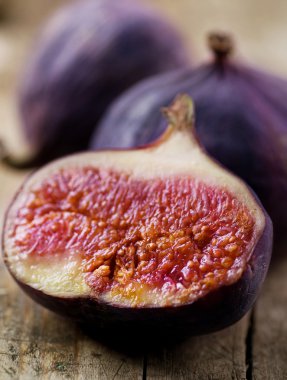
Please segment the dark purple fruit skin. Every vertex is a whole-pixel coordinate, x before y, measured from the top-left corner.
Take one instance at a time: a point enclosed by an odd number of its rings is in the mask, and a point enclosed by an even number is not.
[[[132,0],[81,0],[65,7],[51,20],[42,34],[29,61],[20,86],[19,103],[20,116],[27,141],[36,153],[35,161],[48,162],[51,158],[71,152],[86,149],[93,130],[108,105],[122,92],[143,78],[187,65],[189,61],[181,39],[176,30],[152,10]]]
[[[177,307],[154,308],[127,308],[101,303],[91,297],[81,297],[70,298],[50,296],[25,284],[15,277],[9,266],[9,262],[5,250],[5,243],[2,239],[2,249],[5,263],[14,279],[29,296],[38,303],[54,312],[78,322],[89,325],[93,329],[109,329],[123,333],[127,332],[154,331],[171,334],[172,330],[185,333],[187,335],[199,335],[217,331],[231,325],[241,319],[252,306],[256,300],[266,275],[269,265],[272,252],[273,238],[273,228],[271,220],[262,207],[265,217],[265,227],[241,278],[233,285],[222,287],[193,303]],[[260,201],[255,197],[261,207]]]
[[[124,148],[145,145],[158,137],[167,126],[159,108],[168,105],[177,93],[187,93],[194,99],[196,112],[196,130],[198,138],[209,154],[224,166],[247,182],[258,195],[274,223],[277,239],[287,224],[287,104],[287,81],[239,64],[224,58],[201,66],[196,70],[188,69],[178,70],[148,79],[135,86],[114,102],[100,123],[92,138],[90,149]]]

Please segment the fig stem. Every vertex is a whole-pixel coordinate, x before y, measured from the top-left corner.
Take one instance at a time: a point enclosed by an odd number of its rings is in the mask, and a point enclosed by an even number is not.
[[[208,35],[208,45],[215,57],[215,59],[220,61],[225,59],[229,56],[230,56],[233,51],[234,47],[234,43],[232,38],[229,34],[222,32],[213,32]]]
[[[170,106],[162,108],[162,113],[167,119],[169,123],[169,127],[171,131],[182,130],[193,128],[194,124],[194,105],[193,101],[189,95],[185,94],[178,95]]]

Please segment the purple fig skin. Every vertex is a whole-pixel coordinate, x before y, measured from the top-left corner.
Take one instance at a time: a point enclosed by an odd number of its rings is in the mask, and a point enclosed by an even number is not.
[[[2,233],[2,250],[4,261],[11,275],[24,292],[39,304],[60,315],[87,326],[88,331],[92,333],[102,330],[106,330],[121,334],[139,332],[139,328],[143,334],[156,332],[172,336],[172,332],[178,332],[187,335],[199,335],[211,333],[227,327],[239,321],[253,306],[259,294],[267,273],[271,259],[273,244],[273,227],[272,222],[255,193],[252,194],[264,213],[265,219],[265,227],[257,243],[242,275],[238,281],[231,285],[221,287],[217,290],[209,293],[193,303],[174,307],[152,307],[148,308],[144,307],[132,308],[103,303],[92,297],[57,297],[47,294],[24,283],[17,278],[11,269]],[[10,212],[8,208],[6,215]]]
[[[19,109],[24,135],[35,153],[31,161],[15,163],[15,166],[23,167],[46,162],[55,157],[87,148],[93,129],[108,106],[119,94],[140,80],[152,75],[188,65],[189,60],[181,39],[176,30],[152,10],[131,0],[123,0],[119,2],[112,0],[81,0],[65,7],[55,15],[44,30],[30,59],[20,87],[19,100]],[[9,156],[5,161],[9,163]],[[10,162],[13,166],[13,157]]]
[[[287,108],[285,100],[287,96],[287,81],[269,74],[235,62],[228,57],[232,46],[225,50],[211,44],[215,55],[214,60],[195,69],[183,69],[153,77],[135,86],[114,102],[100,123],[92,138],[90,149],[125,148],[147,144],[157,138],[166,129],[166,123],[159,110],[160,106],[169,104],[177,93],[188,93],[194,100],[196,108],[196,127],[198,138],[209,154],[224,166],[247,182],[258,195],[274,223],[276,238],[279,238],[287,223],[287,144]],[[230,41],[227,36],[214,35],[219,38]]]

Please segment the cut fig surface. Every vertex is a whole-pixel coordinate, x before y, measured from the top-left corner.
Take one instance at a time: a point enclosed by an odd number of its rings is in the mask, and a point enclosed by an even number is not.
[[[271,252],[272,238],[272,229],[269,218],[244,183],[224,170],[207,156],[188,129],[192,128],[193,116],[192,103],[187,96],[181,95],[166,111],[170,126],[162,137],[152,145],[138,150],[122,151],[105,151],[71,156],[54,162],[31,176],[21,188],[7,214],[3,241],[6,264],[14,277],[29,290],[35,291],[57,302],[70,299],[84,300],[95,305],[106,305],[115,309],[176,309],[186,305],[191,305],[222,288],[231,287],[243,280],[246,271],[254,260],[260,244],[259,255],[265,262],[256,279],[256,288],[260,287],[267,269]],[[60,309],[47,304],[51,309]],[[94,313],[102,312],[95,309]]]

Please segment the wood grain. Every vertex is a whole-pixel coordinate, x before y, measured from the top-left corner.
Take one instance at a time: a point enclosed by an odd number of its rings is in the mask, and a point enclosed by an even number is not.
[[[19,379],[24,380],[43,379],[97,379],[101,380],[120,379],[142,379],[143,365],[143,355],[129,355],[113,350],[104,344],[90,338],[73,323],[55,315],[39,306],[25,296],[8,277],[2,265],[0,272],[0,379]]]
[[[147,358],[147,380],[165,379],[167,380],[176,379],[184,380],[189,379],[210,379],[215,380],[246,379],[246,374],[247,370],[246,363],[246,338],[247,338],[250,315],[235,325],[220,332],[205,336],[190,338],[174,347],[167,347],[157,352],[151,352]]]
[[[287,257],[287,242],[279,248],[279,253],[275,252],[273,263],[271,267],[261,295],[257,303],[255,314],[253,339],[252,340],[253,356],[252,360],[253,366],[252,374],[254,379],[259,380],[267,380],[287,379],[287,347],[286,343],[287,333]]]

